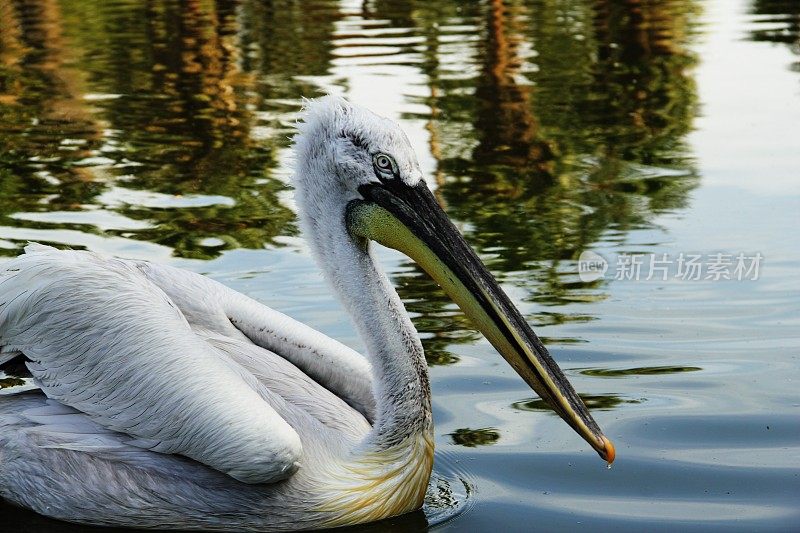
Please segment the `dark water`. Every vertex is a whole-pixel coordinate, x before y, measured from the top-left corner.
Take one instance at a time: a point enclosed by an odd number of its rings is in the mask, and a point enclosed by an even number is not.
[[[337,92],[401,121],[439,198],[550,348],[617,447],[618,459],[610,471],[565,424],[543,406],[421,270],[394,252],[381,253],[423,339],[431,369],[435,401],[437,469],[455,483],[461,513],[442,530],[700,530],[785,531],[800,528],[800,276],[800,3],[792,0],[644,1],[273,1],[0,0],[0,256],[14,257],[28,240],[161,261],[203,272],[353,345],[363,346],[324,285],[297,231],[288,181],[288,140],[302,97]],[[52,522],[0,504],[0,530],[84,531]],[[604,278],[580,277],[579,259],[586,250],[597,253],[609,263]],[[428,519],[419,512],[370,529],[420,530]]]

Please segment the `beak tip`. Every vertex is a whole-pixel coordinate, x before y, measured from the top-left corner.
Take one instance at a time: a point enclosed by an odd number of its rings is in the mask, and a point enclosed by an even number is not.
[[[615,458],[615,448],[612,442],[604,436],[601,438],[604,445],[601,455],[607,462],[609,466],[614,462]]]

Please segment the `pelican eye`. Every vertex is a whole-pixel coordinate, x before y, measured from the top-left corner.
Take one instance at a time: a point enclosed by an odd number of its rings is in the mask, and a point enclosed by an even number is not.
[[[379,153],[374,156],[373,161],[376,168],[380,171],[384,173],[390,174],[394,173],[395,165],[393,159],[389,156],[385,154]]]

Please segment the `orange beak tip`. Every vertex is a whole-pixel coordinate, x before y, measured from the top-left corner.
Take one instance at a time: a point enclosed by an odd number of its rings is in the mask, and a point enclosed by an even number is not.
[[[607,462],[609,466],[614,462],[615,458],[615,448],[612,442],[606,437],[602,437],[604,445],[604,458]]]

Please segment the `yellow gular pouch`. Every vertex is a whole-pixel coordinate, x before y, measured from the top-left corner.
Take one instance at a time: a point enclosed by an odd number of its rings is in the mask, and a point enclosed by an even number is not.
[[[382,451],[351,456],[351,460],[331,465],[330,482],[325,490],[329,495],[317,510],[331,516],[324,524],[328,528],[371,522],[413,511],[422,506],[432,471],[434,452],[433,436],[427,432],[410,436],[397,445]]]

